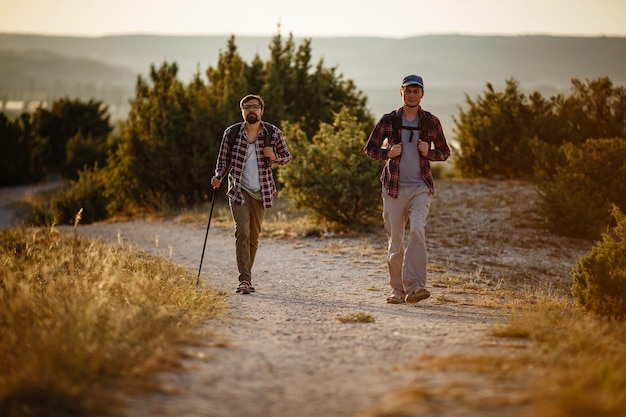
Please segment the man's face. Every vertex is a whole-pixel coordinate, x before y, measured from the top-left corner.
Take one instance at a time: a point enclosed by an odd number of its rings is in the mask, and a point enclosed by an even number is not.
[[[400,91],[403,99],[403,104],[408,107],[418,107],[424,94],[423,88],[419,86],[415,85],[407,85],[409,86],[402,87]]]
[[[263,109],[259,101],[255,99],[251,99],[244,103],[242,107],[242,114],[245,121],[252,124],[257,123],[261,120],[261,117],[263,113]]]

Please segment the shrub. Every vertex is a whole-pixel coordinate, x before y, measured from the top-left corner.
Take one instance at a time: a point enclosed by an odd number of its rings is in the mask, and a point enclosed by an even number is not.
[[[70,167],[66,167],[67,147],[68,141],[78,134],[86,138],[90,137],[93,142],[105,145],[107,139],[113,128],[110,122],[110,115],[107,108],[102,101],[91,99],[87,102],[74,98],[65,97],[54,101],[50,109],[41,107],[37,109],[33,115],[33,127],[38,136],[45,138],[49,145],[48,165],[60,168],[64,175],[69,173],[72,178],[76,178],[76,172],[72,172]],[[76,159],[71,163],[80,169],[84,164],[91,161],[86,161],[79,163]],[[79,154],[74,154],[73,158],[79,157]]]
[[[64,174],[65,178],[78,179],[78,172],[86,167],[93,167],[97,164],[103,167],[106,163],[107,144],[105,138],[97,138],[92,135],[84,136],[80,131],[68,140],[66,147],[66,153],[64,169]]]
[[[613,203],[622,210],[626,208],[626,139],[614,139],[590,139],[581,145],[567,143],[560,147],[560,151],[564,158],[561,166],[557,167],[553,179],[547,178],[538,185],[542,198],[541,205],[549,227],[554,233],[596,239],[610,221],[610,208]]]
[[[43,179],[48,171],[44,162],[47,144],[46,140],[35,135],[32,126],[32,119],[29,113],[23,113],[14,120],[10,120],[4,113],[0,112],[0,141],[2,148],[0,155],[0,186],[12,186],[37,182]]]
[[[589,138],[626,138],[626,87],[614,85],[607,76],[592,80],[572,79],[572,90],[569,96],[560,95],[544,98],[538,91],[527,95],[520,92],[519,83],[513,79],[506,80],[504,91],[498,91],[489,83],[483,95],[473,99],[466,96],[467,110],[461,110],[458,118],[454,118],[458,147],[456,168],[463,177],[480,177],[530,179],[532,167],[539,176],[552,175],[556,166],[560,165],[555,153],[562,144],[569,143],[580,145]],[[549,149],[547,154],[537,152],[537,143],[545,145],[542,149]]]
[[[613,205],[612,214],[617,223],[613,229],[613,233],[604,233],[601,239],[587,256],[581,257],[572,271],[573,281],[573,294],[577,301],[587,310],[598,315],[618,320],[626,319],[626,215],[618,208]]]
[[[333,125],[322,123],[318,132],[309,143],[305,133],[294,125],[286,124],[285,130],[294,159],[287,165],[281,168],[279,172],[280,179],[288,196],[299,207],[310,209],[317,221],[328,221],[337,229],[370,225],[375,219],[379,219],[381,210],[380,187],[380,174],[381,166],[362,156],[364,140],[367,136],[364,123],[360,123],[345,108],[336,114]]]
[[[79,172],[79,178],[68,187],[63,189],[51,198],[50,205],[48,212],[48,219],[54,219],[57,224],[73,224],[76,214],[83,208],[81,223],[90,223],[108,218],[107,207],[109,200],[105,195],[105,186],[102,177],[102,172],[97,165],[93,168],[87,168]]]
[[[211,174],[214,157],[210,156],[212,151],[216,151],[215,143],[211,142],[204,119],[210,108],[207,101],[198,100],[201,89],[194,83],[188,90],[177,78],[178,65],[165,63],[157,70],[153,65],[150,76],[152,84],[140,78],[137,83],[135,99],[131,103],[131,109],[127,120],[120,124],[120,137],[115,150],[107,160],[111,167],[105,180],[107,191],[112,194],[115,202],[111,209],[122,211],[127,206],[134,205],[161,210],[174,206],[192,205],[203,200]]]
[[[465,111],[461,110],[459,117],[454,120],[457,133],[458,150],[455,166],[462,177],[512,178],[523,179],[529,176],[532,161],[529,157],[520,158],[519,155],[530,155],[529,140],[533,136],[534,118],[534,106],[542,106],[543,98],[536,94],[530,98],[518,91],[518,81],[511,79],[506,81],[506,89],[502,92],[496,91],[492,85],[488,84],[484,96],[473,100],[466,95],[466,100],[469,108]]]

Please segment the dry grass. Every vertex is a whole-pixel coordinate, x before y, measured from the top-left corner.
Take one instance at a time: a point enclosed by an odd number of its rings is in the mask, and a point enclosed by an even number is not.
[[[371,323],[375,322],[375,318],[371,315],[363,312],[359,312],[343,316],[337,317],[337,320],[343,323]]]
[[[494,334],[504,337],[511,335],[524,335],[533,342],[527,354],[520,358],[528,365],[547,370],[545,377],[533,385],[531,389],[535,414],[549,417],[624,416],[626,406],[626,323],[607,322],[585,313],[571,302],[572,300],[561,295],[547,294],[543,296],[535,296],[533,302],[528,302],[523,308],[517,307],[507,323],[494,330]]]
[[[507,319],[492,329],[491,334],[501,341],[484,346],[484,353],[467,353],[442,356],[420,355],[408,366],[418,374],[415,383],[393,393],[382,403],[367,413],[367,417],[408,416],[427,416],[588,417],[624,417],[626,402],[626,323],[605,322],[586,314],[572,303],[571,298],[551,291],[535,290],[518,293],[517,298],[510,291],[494,291],[494,298],[504,297],[509,300],[503,314]],[[439,302],[449,302],[444,294]]]
[[[28,229],[20,227],[0,230],[0,263],[3,267],[0,282],[0,403],[0,416],[40,416],[89,415],[113,413],[119,404],[110,388],[154,371],[176,366],[181,356],[176,344],[197,342],[208,335],[192,334],[199,323],[220,313],[223,307],[221,296],[213,291],[195,289],[195,278],[187,271],[159,259],[146,257],[122,247],[62,235],[54,229]]]

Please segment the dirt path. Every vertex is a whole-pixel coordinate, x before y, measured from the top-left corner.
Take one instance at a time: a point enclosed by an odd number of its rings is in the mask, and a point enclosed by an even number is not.
[[[20,202],[31,199],[35,196],[58,188],[61,184],[58,182],[52,182],[43,184],[11,187],[0,187],[0,228],[5,228],[15,226],[19,221],[18,215]]]
[[[361,414],[382,400],[384,394],[406,386],[419,377],[418,372],[403,369],[420,354],[442,355],[495,347],[499,343],[485,333],[497,320],[498,310],[436,301],[436,296],[418,305],[387,305],[384,301],[388,287],[382,260],[356,256],[353,250],[341,255],[325,249],[329,242],[313,239],[291,241],[267,240],[261,241],[254,273],[256,293],[246,296],[234,294],[236,280],[233,241],[229,231],[212,228],[207,244],[202,276],[204,284],[229,292],[230,311],[227,317],[207,322],[206,329],[217,333],[227,346],[191,349],[193,357],[185,361],[185,371],[163,374],[159,380],[173,395],[153,394],[132,399],[127,416],[265,416],[353,416]],[[134,222],[80,227],[80,234],[130,243],[147,252],[160,254],[197,272],[204,236],[202,229],[165,222]],[[376,322],[343,324],[336,317],[365,312],[374,317]],[[343,241],[340,246],[358,247],[357,241]]]
[[[368,415],[369,411],[392,400],[387,395],[411,386],[444,387],[455,383],[449,373],[414,368],[422,355],[444,356],[456,354],[499,354],[508,348],[503,341],[490,336],[489,330],[504,317],[502,308],[484,301],[472,287],[492,291],[500,280],[513,280],[522,283],[557,283],[565,279],[576,257],[585,249],[585,244],[548,236],[537,224],[531,187],[510,183],[450,181],[442,184],[433,204],[429,228],[430,264],[429,288],[434,296],[416,305],[386,305],[385,300],[388,288],[384,255],[385,242],[378,236],[366,240],[303,238],[287,240],[262,239],[253,271],[256,294],[237,296],[234,292],[237,283],[232,230],[211,226],[202,269],[202,284],[228,292],[229,313],[224,317],[206,323],[204,330],[215,333],[210,346],[189,348],[181,371],[165,373],[157,377],[165,392],[131,397],[125,415],[134,417],[259,416],[339,417]],[[79,234],[132,245],[141,250],[164,257],[197,273],[206,225],[185,225],[167,221],[80,225]],[[451,416],[504,415],[497,407],[492,415],[474,407],[465,399],[438,412],[412,410],[407,415]],[[468,386],[467,398],[496,398],[503,401],[496,381],[473,381]],[[372,323],[341,323],[336,318],[357,313],[370,314],[376,321]],[[509,396],[520,395],[521,386],[508,391]],[[72,234],[70,227],[61,228]]]

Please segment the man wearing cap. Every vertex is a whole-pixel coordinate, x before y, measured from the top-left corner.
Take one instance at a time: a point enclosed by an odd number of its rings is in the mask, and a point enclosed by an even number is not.
[[[403,104],[400,108],[382,116],[371,132],[364,148],[365,154],[373,160],[386,160],[381,176],[384,226],[388,240],[388,250],[387,259],[391,292],[386,302],[391,304],[416,303],[429,297],[430,293],[426,288],[427,255],[425,231],[431,200],[435,190],[429,161],[444,161],[450,156],[450,150],[446,141],[440,121],[437,117],[422,109],[420,102],[424,95],[424,85],[422,77],[412,74],[403,78],[400,91]],[[405,247],[405,225],[409,221],[409,236]]]

